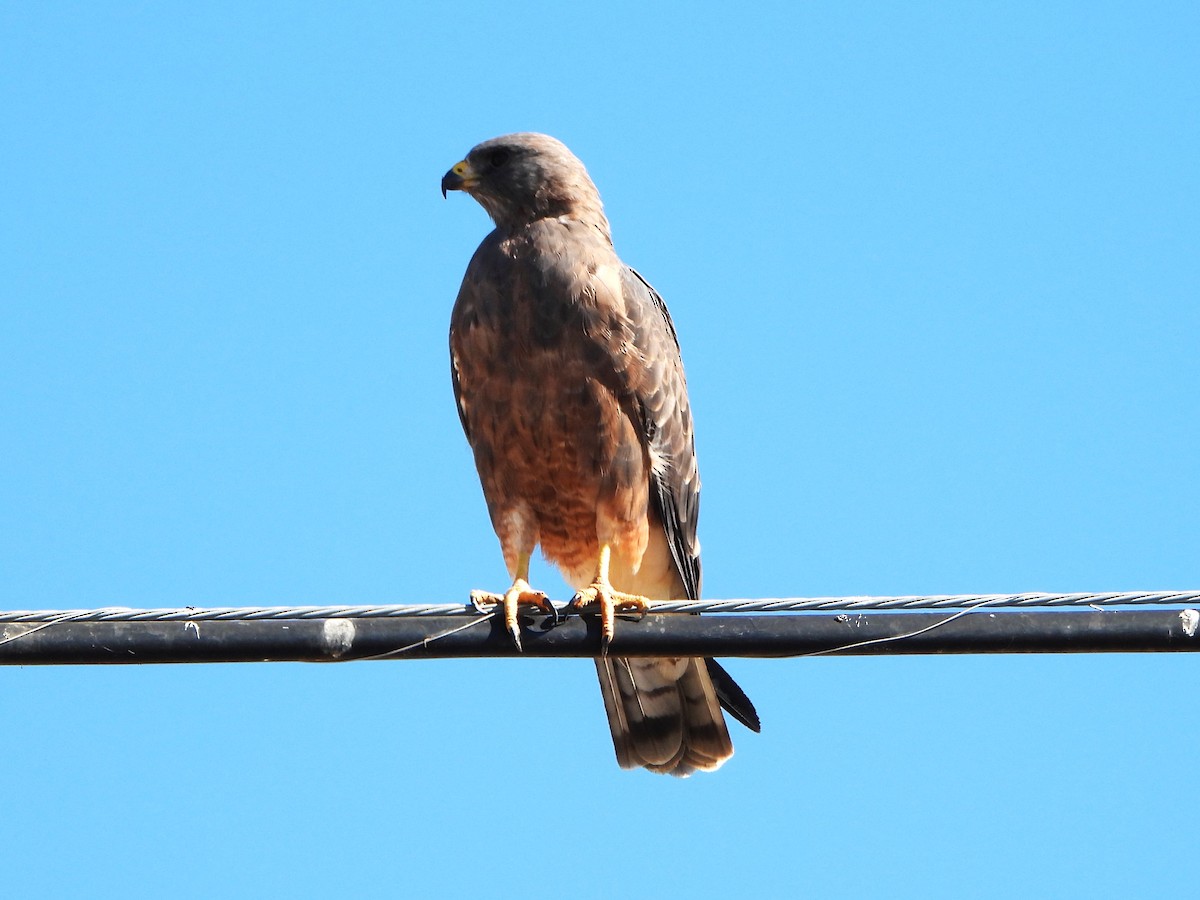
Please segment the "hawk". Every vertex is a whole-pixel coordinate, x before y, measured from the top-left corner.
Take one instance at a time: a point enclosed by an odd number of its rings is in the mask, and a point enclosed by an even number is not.
[[[450,333],[452,380],[458,409],[512,584],[503,594],[473,593],[474,598],[499,604],[508,629],[519,646],[518,606],[529,603],[553,612],[546,595],[528,584],[530,558],[537,545],[577,592],[572,606],[599,607],[604,653],[595,662],[619,765],[680,776],[718,768],[734,752],[721,708],[757,732],[759,719],[746,695],[714,660],[691,658],[625,658],[606,655],[617,611],[645,611],[650,602],[699,598],[701,577],[697,523],[700,490],[688,396],[677,336],[663,299],[641,275],[618,259],[598,192],[582,163],[559,140],[540,134],[519,132],[479,143],[441,179],[442,192],[460,189],[479,201],[496,225],[470,260],[452,313]]]

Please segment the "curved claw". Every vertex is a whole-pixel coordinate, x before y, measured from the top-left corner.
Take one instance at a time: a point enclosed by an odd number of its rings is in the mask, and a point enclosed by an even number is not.
[[[523,651],[518,615],[520,605],[533,606],[549,614],[557,625],[559,613],[544,592],[534,590],[524,579],[518,578],[503,595],[477,590],[470,593],[472,605],[481,613],[491,613],[499,605],[505,629],[512,638],[514,644],[519,651]]]
[[[470,605],[479,613],[483,615],[491,614],[494,610],[496,605],[502,601],[502,597],[497,594],[480,590],[472,590],[470,593]]]
[[[578,612],[594,604],[598,605],[601,622],[601,655],[606,656],[615,632],[616,613],[645,615],[649,608],[649,600],[641,596],[617,591],[604,582],[598,581],[577,593],[568,607]]]

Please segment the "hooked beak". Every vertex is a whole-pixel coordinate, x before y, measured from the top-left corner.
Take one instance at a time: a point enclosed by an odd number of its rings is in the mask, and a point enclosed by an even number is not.
[[[441,181],[441,191],[445,199],[450,190],[468,190],[478,182],[478,178],[467,161],[463,160],[454,165],[443,177]]]

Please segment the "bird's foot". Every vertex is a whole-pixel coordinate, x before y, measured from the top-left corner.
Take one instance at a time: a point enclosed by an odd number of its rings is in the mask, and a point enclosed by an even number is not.
[[[607,655],[607,650],[615,632],[615,618],[618,613],[643,615],[649,610],[650,602],[648,598],[615,590],[611,585],[601,581],[596,581],[576,594],[569,606],[572,610],[582,611],[587,607],[597,605],[601,620],[601,639],[602,655]]]
[[[518,619],[519,607],[523,605],[536,607],[551,616],[556,625],[558,621],[558,611],[545,593],[534,589],[522,578],[518,578],[504,594],[475,590],[470,595],[472,604],[480,613],[487,613],[499,606],[502,612],[505,628],[519,651],[523,649],[520,636],[520,628]]]

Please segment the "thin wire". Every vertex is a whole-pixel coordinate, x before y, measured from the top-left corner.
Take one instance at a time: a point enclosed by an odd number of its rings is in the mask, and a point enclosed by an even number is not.
[[[18,633],[0,639],[0,645],[6,644],[28,636],[32,634],[56,624],[69,621],[75,621],[80,618],[78,614],[67,612],[63,612],[43,621],[34,627]]]
[[[1050,608],[1075,605],[1094,606],[1125,605],[1182,605],[1200,602],[1200,591],[1141,591],[1137,592],[1084,592],[1062,593],[1029,592],[1016,594],[864,596],[738,600],[717,600],[685,601],[654,604],[654,611],[720,613],[827,611],[832,612],[848,612],[870,610],[963,609],[983,606],[994,607]]]
[[[900,634],[844,644],[832,648],[800,654],[801,657],[810,657],[830,655],[861,647],[905,640],[928,632],[941,627],[959,618],[976,612],[985,603],[981,603],[973,607],[960,610],[938,621],[916,630]]]
[[[869,610],[970,609],[982,606],[995,607],[1048,608],[1068,606],[1174,606],[1200,603],[1200,591],[1144,591],[1093,593],[1022,593],[1018,594],[871,596],[654,602],[652,612],[725,613],[850,612]],[[141,609],[110,607],[87,610],[0,611],[0,623],[54,623],[60,621],[208,621],[350,618],[386,618],[414,616],[480,615],[471,604],[421,605],[222,607],[198,607]]]
[[[491,621],[493,615],[489,614],[470,620],[463,625],[448,629],[403,647],[381,653],[353,658],[346,661],[361,661],[385,659],[399,656],[418,647],[428,646],[430,643],[476,626],[482,623]]]

